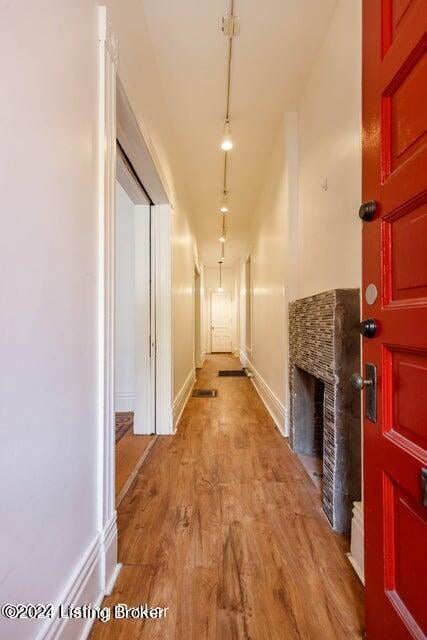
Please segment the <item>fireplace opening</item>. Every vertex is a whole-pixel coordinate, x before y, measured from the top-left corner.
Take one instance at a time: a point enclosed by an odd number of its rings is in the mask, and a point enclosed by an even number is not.
[[[294,434],[293,447],[320,494],[322,494],[323,482],[323,468],[324,408],[325,386],[323,381],[302,369],[295,367],[294,378]]]

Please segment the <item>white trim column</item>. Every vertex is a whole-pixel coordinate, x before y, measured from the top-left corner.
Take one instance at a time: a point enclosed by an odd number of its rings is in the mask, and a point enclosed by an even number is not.
[[[99,482],[98,501],[98,526],[101,542],[101,552],[103,560],[101,589],[105,592],[111,585],[120,568],[117,562],[117,532],[115,502],[115,428],[114,401],[114,298],[115,266],[114,257],[115,235],[115,185],[116,163],[116,85],[117,63],[117,42],[109,24],[106,7],[98,7],[99,45],[99,93],[98,130],[98,248],[98,422],[99,426],[98,467]]]
[[[171,255],[172,251],[171,244],[171,222],[172,208],[168,203],[153,206],[153,216],[152,223],[155,229],[155,236],[154,257],[156,290],[155,294],[156,300],[156,390],[156,434],[161,435],[173,435],[172,384],[173,379],[172,344],[172,292]]]
[[[152,434],[155,429],[154,401],[155,393],[154,369],[153,365],[155,358],[151,348],[151,341],[150,326],[151,322],[150,293],[150,205],[135,205],[135,212],[135,329],[135,401],[134,434]]]

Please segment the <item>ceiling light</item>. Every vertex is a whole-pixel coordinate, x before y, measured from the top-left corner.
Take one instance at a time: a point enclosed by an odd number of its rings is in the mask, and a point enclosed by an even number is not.
[[[229,211],[228,204],[228,195],[226,191],[224,189],[224,192],[222,204],[220,208],[220,210],[222,213],[226,213]]]
[[[225,123],[224,130],[223,138],[221,144],[221,149],[225,151],[230,151],[233,147],[233,142],[231,138],[229,120],[227,119]]]
[[[220,242],[224,243],[226,240],[225,236],[223,235],[221,235],[219,239],[220,241]]]

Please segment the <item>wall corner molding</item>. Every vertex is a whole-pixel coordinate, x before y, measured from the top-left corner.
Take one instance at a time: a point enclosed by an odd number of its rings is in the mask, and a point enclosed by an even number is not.
[[[104,597],[110,594],[121,569],[122,565],[116,562],[117,534],[116,516],[115,513],[104,530],[97,535],[80,559],[70,577],[63,591],[55,604],[58,611],[58,604],[63,604],[65,610],[69,605],[80,606],[90,603],[94,606],[100,606]],[[61,618],[57,617],[46,620],[35,640],[60,640],[71,637],[81,640],[87,639],[95,619],[75,619]]]
[[[261,375],[256,369],[251,362],[243,349],[240,349],[240,360],[245,368],[252,374],[251,381],[267,409],[275,424],[283,437],[288,437],[288,429],[289,421],[288,408],[280,401]]]

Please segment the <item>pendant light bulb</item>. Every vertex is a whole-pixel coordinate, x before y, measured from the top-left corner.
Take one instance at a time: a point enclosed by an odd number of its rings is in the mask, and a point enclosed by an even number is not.
[[[228,195],[226,191],[224,191],[223,199],[222,204],[220,208],[220,210],[222,213],[226,213],[229,211],[228,204]]]
[[[220,241],[220,242],[224,243],[226,240],[225,236],[223,235],[221,235],[219,239]]]
[[[233,147],[233,142],[231,136],[229,121],[228,118],[225,123],[223,136],[221,144],[221,149],[225,151],[230,151]]]

